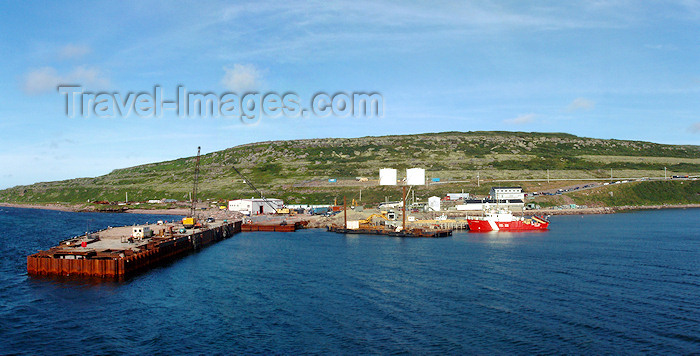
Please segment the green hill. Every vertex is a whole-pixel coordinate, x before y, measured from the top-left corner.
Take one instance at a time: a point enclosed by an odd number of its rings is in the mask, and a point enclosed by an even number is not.
[[[665,145],[648,142],[584,138],[561,133],[492,132],[445,132],[410,135],[352,138],[345,139],[335,138],[262,142],[243,145],[201,156],[200,190],[202,199],[228,199],[255,195],[232,169],[234,165],[270,197],[280,197],[291,203],[327,202],[335,198],[358,198],[361,189],[364,203],[399,197],[398,189],[377,186],[376,182],[356,182],[355,177],[366,177],[372,180],[378,179],[378,169],[387,167],[400,169],[415,167],[425,168],[428,176],[462,183],[437,185],[420,188],[424,193],[439,194],[462,187],[476,194],[487,192],[488,186],[476,186],[477,171],[482,180],[530,179],[547,178],[547,170],[551,179],[585,179],[609,177],[611,168],[616,177],[663,176],[664,166],[670,174],[697,175],[700,169],[700,146]],[[193,183],[194,156],[115,170],[107,175],[14,187],[0,191],[0,202],[48,203],[53,202],[82,203],[95,200],[121,201],[128,191],[130,201],[167,198],[186,200]],[[338,179],[338,183],[328,183],[329,177]]]

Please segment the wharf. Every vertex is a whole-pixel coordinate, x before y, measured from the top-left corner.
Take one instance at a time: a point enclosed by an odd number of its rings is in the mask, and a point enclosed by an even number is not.
[[[204,228],[187,229],[182,232],[180,223],[140,225],[149,227],[155,234],[151,237],[138,239],[131,238],[133,226],[114,227],[62,241],[58,246],[27,256],[27,270],[30,275],[49,276],[75,276],[120,279],[153,266],[161,262],[178,257],[234,235],[241,231],[241,221],[229,222],[224,221],[209,223]]]

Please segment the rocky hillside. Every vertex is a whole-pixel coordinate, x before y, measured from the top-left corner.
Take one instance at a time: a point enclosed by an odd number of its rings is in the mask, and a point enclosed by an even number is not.
[[[700,170],[700,146],[665,145],[647,142],[585,138],[559,133],[491,132],[446,132],[428,134],[338,139],[334,138],[252,143],[201,156],[201,190],[203,198],[224,199],[254,195],[231,167],[237,167],[268,195],[282,197],[291,202],[313,202],[338,196],[349,192],[353,197],[361,188],[365,198],[381,200],[395,193],[371,183],[355,183],[355,177],[367,177],[376,180],[380,168],[388,167],[400,169],[415,167],[425,168],[429,177],[439,177],[443,181],[459,181],[467,187],[474,186],[477,171],[482,179],[532,179],[546,177],[547,169],[552,178],[585,178],[608,177],[612,168],[618,175],[653,176],[663,175],[664,166],[672,174],[697,174]],[[126,191],[132,201],[167,198],[184,200],[191,189],[194,168],[194,157],[118,169],[103,176],[19,186],[0,191],[0,202],[81,202],[100,200],[114,201],[123,200]],[[328,183],[329,178],[339,179],[337,184]]]

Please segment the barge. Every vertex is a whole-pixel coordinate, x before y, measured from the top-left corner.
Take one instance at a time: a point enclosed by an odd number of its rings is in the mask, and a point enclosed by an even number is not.
[[[428,229],[416,228],[404,230],[394,230],[383,228],[361,228],[353,229],[332,225],[327,227],[327,231],[331,232],[347,234],[357,234],[380,235],[396,237],[432,238],[436,238],[452,236],[453,229]]]
[[[280,223],[248,222],[242,224],[242,231],[246,232],[248,231],[252,231],[285,232],[293,232],[297,230],[305,228],[309,221],[299,221],[288,223],[284,221]]]
[[[396,237],[429,238],[435,238],[452,236],[452,229],[412,228],[408,228],[406,220],[406,188],[404,185],[403,190],[402,223],[400,227],[389,225],[375,225],[372,221],[372,217],[377,217],[387,221],[391,220],[388,214],[373,214],[364,220],[360,220],[349,223],[347,219],[347,208],[345,196],[343,200],[343,226],[333,225],[327,226],[327,231],[331,232],[347,234],[359,234],[380,235]]]

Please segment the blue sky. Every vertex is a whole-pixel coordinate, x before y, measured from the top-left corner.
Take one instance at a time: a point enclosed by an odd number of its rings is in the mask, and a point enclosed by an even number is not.
[[[117,168],[193,155],[200,144],[205,153],[256,141],[326,137],[345,137],[449,131],[495,130],[565,132],[587,137],[629,139],[678,144],[700,144],[700,1],[525,1],[387,2],[372,1],[283,3],[260,1],[231,3],[211,1],[173,3],[164,1],[1,3],[0,80],[0,188],[43,181],[101,175]],[[327,117],[291,118],[263,118],[255,125],[245,125],[233,118],[181,118],[169,113],[160,118],[123,117],[107,118],[65,117],[65,98],[55,90],[58,84],[79,84],[89,91],[114,93],[151,92],[156,84],[162,87],[166,99],[174,97],[179,84],[191,91],[222,93],[246,88],[262,92],[297,92],[304,106],[314,92],[380,92],[385,100],[382,118]]]

